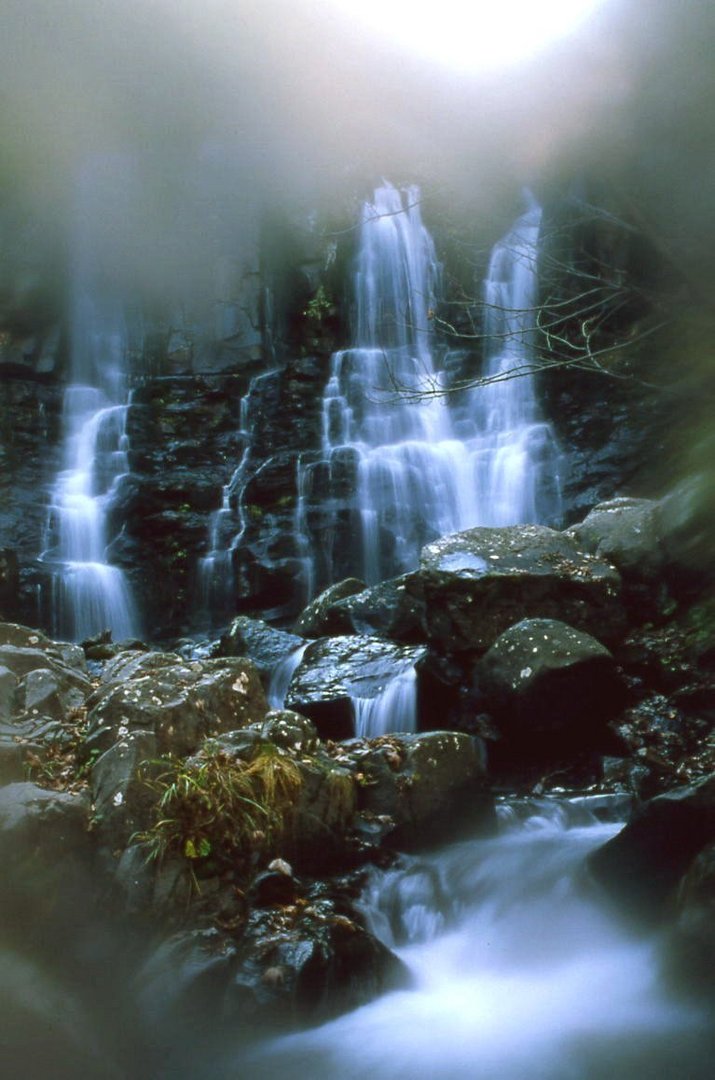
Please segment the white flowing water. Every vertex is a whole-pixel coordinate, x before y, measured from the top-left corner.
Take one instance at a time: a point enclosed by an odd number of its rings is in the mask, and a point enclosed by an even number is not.
[[[198,561],[199,605],[213,625],[220,625],[235,612],[235,553],[243,538],[247,524],[243,498],[245,486],[250,477],[251,454],[255,435],[251,406],[253,396],[262,381],[273,376],[272,370],[251,379],[246,393],[240,400],[240,434],[243,439],[243,448],[240,460],[229,480],[222,488],[221,506],[210,516],[207,554]]]
[[[422,545],[439,536],[473,526],[555,521],[559,513],[558,456],[551,428],[539,418],[531,369],[538,298],[537,251],[541,211],[535,206],[522,216],[493,252],[485,288],[486,377],[516,375],[473,391],[454,409],[443,395],[443,376],[436,366],[431,319],[438,291],[440,269],[431,237],[421,221],[419,189],[412,187],[402,193],[385,183],[363,209],[354,281],[354,346],[334,354],[323,400],[323,455],[330,468],[352,453],[357,468],[353,511],[359,524],[354,571],[371,584],[416,566]],[[303,499],[310,490],[310,465],[305,468],[299,482]]]
[[[359,738],[372,738],[395,732],[415,732],[417,728],[417,673],[413,666],[398,674],[387,683],[383,691],[373,698],[363,698],[357,697],[352,699],[355,721],[355,735]]]
[[[110,404],[102,391],[93,387],[74,385],[67,388],[64,401],[65,447],[65,468],[59,473],[51,495],[47,546],[41,558],[53,564],[52,587],[54,631],[78,642],[105,629],[111,630],[116,641],[135,634],[136,620],[128,587],[122,570],[106,562],[107,532],[107,512],[113,499],[116,483],[128,470],[126,448],[126,406]]]
[[[51,567],[52,632],[78,641],[109,628],[117,641],[138,634],[137,617],[123,570],[107,562],[107,546],[113,538],[108,534],[108,515],[120,477],[128,471],[126,428],[126,360],[129,344],[124,311],[113,288],[107,284],[108,275],[101,237],[104,230],[111,230],[115,216],[120,218],[128,196],[128,162],[121,156],[98,157],[87,163],[78,181],[76,225],[74,241],[70,329],[70,383],[63,398],[64,462],[51,493],[45,547],[40,559]]]
[[[271,709],[283,709],[291,680],[301,662],[310,642],[305,642],[280,660],[273,669],[270,676],[269,683],[266,693],[268,704]]]
[[[407,1080],[647,1080],[704,1080],[709,1074],[706,1021],[695,1009],[670,999],[658,979],[657,941],[628,932],[601,908],[585,881],[584,857],[620,829],[619,825],[598,823],[583,799],[572,805],[546,800],[503,809],[503,832],[494,839],[465,842],[423,857],[403,857],[398,865],[386,871],[373,870],[361,904],[370,927],[407,965],[413,984],[308,1032],[274,1040],[254,1054],[245,1074],[261,1080],[297,1071],[313,1080]]]

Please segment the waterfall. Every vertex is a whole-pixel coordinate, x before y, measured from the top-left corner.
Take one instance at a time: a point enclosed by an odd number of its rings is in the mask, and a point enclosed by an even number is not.
[[[355,560],[353,571],[371,584],[416,567],[422,545],[439,536],[473,526],[552,521],[558,516],[557,450],[550,427],[539,418],[531,369],[536,306],[538,301],[537,249],[541,210],[531,207],[493,251],[486,286],[486,377],[517,370],[520,376],[474,390],[456,406],[443,396],[444,379],[436,364],[430,315],[436,303],[440,272],[432,240],[421,220],[419,189],[412,187],[402,192],[385,183],[363,208],[354,277],[353,345],[334,354],[323,398],[323,463],[305,465],[298,482],[303,500],[311,491],[311,473],[343,472],[348,458],[354,462],[354,494],[348,511],[354,520]],[[336,577],[330,551],[338,520],[334,513],[332,524],[312,539],[312,549],[327,549],[314,557],[309,580],[318,588]]]
[[[478,524],[498,526],[559,520],[560,508],[559,456],[552,427],[540,418],[534,383],[534,346],[539,298],[538,248],[542,211],[533,200],[531,205],[493,249],[484,286],[485,379],[489,382],[470,391],[467,408],[474,428],[467,441],[475,465],[476,499],[481,512]]]
[[[116,641],[137,634],[137,620],[124,572],[107,562],[107,548],[111,540],[108,517],[119,478],[128,471],[126,427],[126,355],[129,347],[124,312],[109,282],[93,229],[105,228],[105,217],[120,188],[124,159],[96,159],[87,166],[79,180],[70,325],[70,382],[64,394],[63,413],[64,446],[63,466],[51,491],[45,545],[40,560],[51,569],[51,628],[55,634],[78,641],[109,628]]]
[[[355,735],[359,738],[372,738],[395,732],[415,732],[417,728],[417,674],[414,667],[410,667],[390,680],[380,694],[372,698],[363,698],[357,697],[352,699],[355,721]]]
[[[272,370],[253,377],[249,382],[247,392],[241,397],[239,419],[243,448],[240,460],[229,480],[222,488],[221,505],[211,516],[208,537],[208,553],[198,561],[199,604],[213,625],[220,624],[235,612],[235,552],[243,538],[247,525],[244,501],[244,489],[250,477],[251,454],[253,449],[255,420],[251,412],[252,399],[262,381],[272,377]]]
[[[583,880],[584,857],[620,829],[600,807],[593,813],[586,798],[574,802],[546,799],[502,807],[502,833],[493,839],[471,840],[420,856],[402,856],[390,869],[372,869],[361,902],[368,927],[403,959],[413,983],[317,1028],[265,1043],[247,1061],[247,1074],[261,1080],[298,1069],[316,1080],[335,1078],[393,1080],[407,1076],[427,1080],[600,1080],[686,1076],[704,1080],[711,1068],[708,1020],[694,1008],[670,998],[658,977],[657,939],[637,934],[605,910]]]
[[[271,673],[266,693],[266,697],[270,708],[279,710],[284,708],[286,697],[291,680],[301,662],[310,642],[305,642],[277,662]]]

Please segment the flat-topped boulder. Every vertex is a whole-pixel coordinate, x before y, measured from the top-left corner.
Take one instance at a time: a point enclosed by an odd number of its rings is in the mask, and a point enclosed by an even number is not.
[[[424,602],[424,630],[428,642],[444,652],[487,649],[505,629],[524,618],[555,618],[607,642],[620,639],[625,629],[625,617],[621,599],[621,578],[615,567],[605,559],[583,550],[571,536],[537,524],[498,528],[476,528],[440,538],[423,549],[420,570],[409,579],[409,592]]]

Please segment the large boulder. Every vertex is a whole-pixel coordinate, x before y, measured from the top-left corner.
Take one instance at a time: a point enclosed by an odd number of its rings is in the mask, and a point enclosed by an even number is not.
[[[161,754],[187,755],[195,751],[205,736],[233,730],[262,719],[267,710],[267,703],[257,670],[249,660],[236,658],[184,661],[175,654],[137,654],[121,653],[106,666],[102,685],[88,700],[88,733],[85,752],[107,750],[120,738],[136,730],[149,731],[155,736],[157,751]]]
[[[496,717],[502,738],[498,755],[548,757],[557,753],[592,749],[600,734],[624,703],[624,686],[611,653],[595,638],[560,621],[549,619],[525,619],[502,633],[477,665],[477,679],[488,712]]]
[[[322,737],[347,738],[354,734],[355,702],[376,702],[399,677],[407,675],[426,654],[425,648],[402,646],[376,638],[352,636],[319,639],[308,646],[291,680],[285,706],[313,719]],[[399,726],[406,721],[395,712],[393,730],[408,730],[414,725],[414,717],[410,719],[408,728]]]
[[[611,897],[628,912],[654,920],[662,918],[674,896],[680,880],[700,851],[715,840],[715,773],[695,784],[675,789],[651,800],[637,809],[631,820],[620,833],[590,856],[589,865],[592,875]]]
[[[441,651],[485,650],[511,625],[523,618],[557,618],[606,642],[619,639],[625,630],[625,616],[620,598],[621,580],[616,568],[602,558],[583,551],[570,536],[542,526],[530,525],[501,528],[477,528],[444,537],[423,548],[420,571],[411,577],[408,587],[412,595],[425,601],[424,630],[428,641]]]

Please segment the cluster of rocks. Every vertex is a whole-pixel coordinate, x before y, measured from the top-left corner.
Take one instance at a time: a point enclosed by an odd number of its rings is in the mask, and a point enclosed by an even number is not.
[[[715,816],[710,805],[713,767],[713,636],[708,607],[697,595],[692,553],[683,560],[662,506],[638,500],[618,500],[598,506],[583,523],[562,533],[540,526],[469,530],[428,544],[417,571],[369,589],[354,579],[333,587],[306,608],[292,633],[240,615],[213,646],[162,653],[96,639],[80,649],[14,624],[0,624],[0,839],[19,876],[34,880],[27,863],[88,869],[97,901],[162,923],[138,979],[146,1015],[192,1008],[206,991],[206,1010],[259,1028],[269,1016],[291,1026],[351,1007],[406,978],[399,961],[365,929],[354,903],[365,864],[469,830],[493,828],[492,788],[537,791],[581,783],[593,790],[628,790],[640,800],[638,814],[622,835],[592,859],[592,874],[621,901],[675,913],[674,957],[713,949],[709,927]],[[289,808],[269,826],[254,822],[247,844],[177,828],[168,841],[161,831],[170,786],[191,786],[210,761],[252,776],[272,762],[290,781]],[[418,731],[355,739],[353,703],[378,698],[394,678],[416,670]],[[27,910],[41,902],[28,885]],[[285,684],[277,694],[275,674],[284,668]]]

